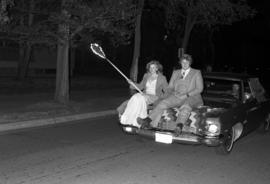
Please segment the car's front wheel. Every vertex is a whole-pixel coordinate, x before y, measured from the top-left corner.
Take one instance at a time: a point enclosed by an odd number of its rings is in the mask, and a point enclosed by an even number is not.
[[[234,130],[232,127],[228,132],[224,141],[220,146],[216,147],[216,151],[218,154],[225,155],[229,154],[232,150],[233,149],[234,141]]]

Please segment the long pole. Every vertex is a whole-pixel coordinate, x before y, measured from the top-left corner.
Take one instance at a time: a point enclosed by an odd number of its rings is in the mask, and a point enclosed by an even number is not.
[[[139,91],[139,93],[143,94],[143,92],[135,85],[133,81],[132,81],[121,72],[110,60],[105,57],[105,59],[119,72],[128,82],[129,80],[129,82],[135,89]]]
[[[132,81],[128,78],[113,64],[105,55],[104,51],[102,50],[102,46],[101,48],[97,43],[92,43],[91,42],[90,47],[93,52],[93,53],[97,55],[103,59],[105,59],[107,61],[120,73],[129,83],[130,84],[137,90],[139,91],[139,93],[143,94],[143,92],[135,85],[133,81]]]

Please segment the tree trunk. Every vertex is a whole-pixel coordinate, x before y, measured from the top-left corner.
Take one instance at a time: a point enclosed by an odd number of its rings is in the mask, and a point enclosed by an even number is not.
[[[58,26],[58,31],[62,37],[58,39],[57,50],[57,55],[56,82],[55,97],[55,101],[59,103],[66,104],[69,102],[69,47],[69,26],[63,23]],[[61,11],[63,17],[69,18],[68,17],[67,13],[64,8]],[[67,0],[62,0],[61,4],[63,8]]]
[[[209,40],[210,50],[210,55],[211,55],[210,59],[210,63],[213,69],[213,67],[214,67],[216,63],[215,62],[215,46],[213,42],[213,30],[210,30]]]
[[[32,48],[30,44],[25,44],[27,45],[22,48],[21,47],[23,54],[23,56],[18,66],[18,72],[17,76],[19,80],[24,80],[26,78],[28,71],[30,60],[31,55],[32,51]]]
[[[130,75],[131,80],[135,81],[135,82],[137,81],[138,71],[138,65],[140,54],[141,35],[141,19],[143,11],[144,4],[144,0],[139,0],[138,5],[138,13],[136,19],[135,37],[134,43],[134,47],[133,58],[131,66]]]
[[[21,54],[22,58],[20,58],[18,65],[17,78],[20,80],[24,80],[27,75],[27,73],[30,61],[32,50],[32,44],[28,42],[24,44],[21,44],[21,48],[22,47],[20,52],[23,52],[23,54]],[[34,15],[32,12],[34,11],[35,7],[35,0],[31,0],[28,14],[28,21],[27,26],[30,27],[31,27],[33,23]],[[21,21],[22,26],[24,21],[22,16]]]
[[[23,43],[21,42],[19,45],[19,58],[17,68],[17,79],[19,80],[21,79],[20,76],[22,66],[21,66],[24,60],[25,51],[25,47]]]
[[[17,78],[20,80],[24,80],[26,78],[29,66],[32,50],[32,48],[31,44],[27,43],[26,45],[22,45],[20,49],[20,59],[18,65]]]
[[[183,55],[185,52],[184,48],[178,48],[178,58],[180,59]]]
[[[190,13],[188,13],[187,18],[185,25],[184,37],[183,38],[182,47],[184,50],[184,52],[186,52],[188,44],[190,38],[191,32],[194,26],[196,21],[196,17],[195,17]]]
[[[70,55],[69,62],[70,60],[69,64],[69,68],[70,74],[69,72],[70,77],[72,77],[74,73],[73,74],[74,70],[75,62],[76,53],[76,49],[73,47],[74,48],[70,48]]]
[[[70,42],[66,41],[63,43],[59,42],[57,48],[57,64],[56,81],[55,100],[60,103],[65,104],[67,104],[69,100],[69,43]]]

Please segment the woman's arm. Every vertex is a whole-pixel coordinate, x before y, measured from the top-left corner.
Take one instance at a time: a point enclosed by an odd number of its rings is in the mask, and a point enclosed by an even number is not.
[[[147,79],[147,74],[144,74],[143,78],[140,83],[133,83],[141,90],[143,90],[145,87]],[[132,89],[135,89],[134,86],[130,85],[131,90]]]

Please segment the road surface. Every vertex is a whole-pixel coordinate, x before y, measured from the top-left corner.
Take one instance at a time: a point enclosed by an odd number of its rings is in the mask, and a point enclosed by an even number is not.
[[[270,133],[263,135],[254,133],[242,139],[236,143],[233,152],[227,156],[217,155],[212,147],[195,146],[176,144],[168,145],[156,143],[152,140],[129,135],[123,133],[117,123],[117,118],[113,116],[101,118],[50,127],[22,131],[4,135],[0,135],[0,184],[95,184],[145,184],[149,183],[158,184],[249,184],[266,184],[270,183],[270,176],[269,172],[270,168]]]

